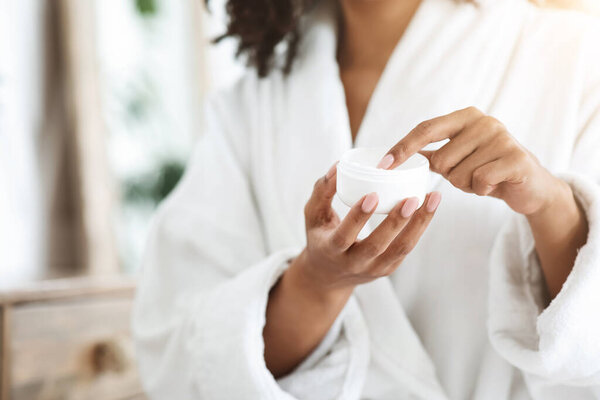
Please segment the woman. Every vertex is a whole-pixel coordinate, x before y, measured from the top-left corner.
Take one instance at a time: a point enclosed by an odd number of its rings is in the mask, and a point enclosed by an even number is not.
[[[525,0],[454,1],[450,0],[321,0],[311,4],[295,1],[254,2],[229,0],[229,36],[235,36],[253,68],[232,88],[208,101],[203,137],[182,183],[158,213],[148,247],[134,320],[142,380],[152,399],[577,399],[600,398],[600,193],[597,182],[600,178],[600,21],[575,13],[538,8]],[[350,147],[385,146],[391,149],[379,167],[392,168],[419,150],[429,158],[436,177],[425,204],[418,210],[415,198],[402,201],[379,225],[372,216],[378,194],[368,194],[349,210],[335,196],[335,160]],[[423,151],[426,144],[450,138],[439,150]]]

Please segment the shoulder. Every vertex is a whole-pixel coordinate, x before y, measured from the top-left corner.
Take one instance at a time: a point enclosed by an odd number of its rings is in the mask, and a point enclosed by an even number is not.
[[[259,128],[263,129],[266,121],[273,120],[281,112],[284,105],[288,103],[287,97],[295,81],[295,73],[285,75],[282,71],[273,69],[267,77],[259,77],[254,69],[248,68],[242,75],[229,85],[207,93],[206,100],[205,114],[209,121],[212,117],[213,122],[229,130],[234,134],[241,130],[245,136],[252,134]]]
[[[224,124],[242,123],[248,128],[252,128],[252,124],[258,117],[263,118],[276,110],[271,107],[287,89],[291,76],[285,76],[280,70],[272,70],[268,76],[262,78],[258,76],[254,69],[248,68],[240,77],[230,84],[217,90],[212,90],[207,93],[205,113],[218,117]]]
[[[569,92],[572,96],[564,96],[565,100],[569,98],[576,103],[573,108],[577,113],[577,121],[586,121],[594,115],[598,115],[600,109],[600,17],[586,14],[580,11],[538,8],[532,6],[532,11],[527,21],[523,37],[532,44],[528,49],[536,48],[538,57],[538,69],[549,70],[548,77],[554,80],[547,86],[553,89],[561,85],[568,88]]]
[[[592,15],[579,11],[536,6],[532,4],[528,4],[528,16],[525,21],[523,36],[546,46],[548,50],[553,50],[556,57],[560,57],[569,54],[575,54],[583,51],[587,51],[592,41],[597,44],[600,40],[600,17]],[[566,53],[556,53],[557,48],[562,50]]]
[[[251,157],[251,149],[255,148],[257,143],[265,140],[272,134],[273,122],[279,120],[282,111],[288,103],[286,97],[292,77],[284,75],[281,71],[273,71],[266,77],[260,78],[253,69],[247,69],[242,75],[229,85],[208,92],[205,96],[202,118],[203,122],[200,137],[204,137],[227,141],[229,147],[244,164],[248,164]]]
[[[579,11],[539,7],[527,2],[525,6],[525,16],[520,37],[517,46],[518,56],[528,69],[548,79],[568,85],[573,89],[573,85],[579,86],[588,82],[600,79],[600,70],[598,66],[600,62],[600,18]]]
[[[532,11],[532,16],[537,22],[542,23],[554,24],[558,23],[565,24],[565,27],[570,27],[571,29],[575,29],[575,27],[584,28],[590,28],[597,24],[600,21],[598,16],[590,13],[586,13],[580,10],[554,7],[540,7],[528,2],[528,6]]]
[[[253,122],[272,121],[284,118],[290,113],[290,104],[301,104],[306,101],[306,96],[310,89],[315,90],[328,85],[332,77],[339,73],[335,56],[337,45],[337,21],[335,3],[330,1],[319,1],[300,23],[301,37],[291,71],[284,73],[281,67],[285,64],[285,46],[276,48],[275,57],[273,61],[274,66],[266,77],[259,77],[255,69],[249,68],[231,85],[209,95],[210,105],[223,113],[236,113],[239,121],[243,121],[246,125]]]
[[[554,32],[555,42],[546,44],[548,47],[556,49],[554,57],[561,58],[570,55],[577,67],[577,71],[580,75],[583,84],[600,84],[600,16],[586,14],[580,11],[542,9],[537,12],[537,17],[533,20],[547,33]]]

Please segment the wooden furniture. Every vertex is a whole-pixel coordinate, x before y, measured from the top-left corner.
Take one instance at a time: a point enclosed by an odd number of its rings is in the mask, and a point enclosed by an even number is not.
[[[106,144],[107,132],[102,115],[100,74],[95,11],[95,1],[62,0],[52,3],[52,7],[57,7],[60,25],[60,38],[63,54],[62,78],[64,86],[66,118],[67,118],[68,150],[74,177],[77,231],[77,249],[81,256],[81,271],[75,272],[87,275],[102,275],[120,272],[112,217],[114,213],[116,198],[114,183],[109,166]]]
[[[24,289],[0,293],[0,400],[62,400],[99,399],[106,400],[143,399],[133,357],[133,346],[130,334],[130,317],[134,292],[134,284],[126,278],[78,278],[42,282]]]

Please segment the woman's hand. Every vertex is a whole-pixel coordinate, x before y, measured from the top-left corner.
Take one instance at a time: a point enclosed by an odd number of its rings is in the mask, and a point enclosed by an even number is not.
[[[392,273],[408,253],[412,250],[430,222],[441,200],[440,194],[436,192],[428,194],[422,207],[418,209],[418,200],[414,198],[407,199],[397,205],[382,223],[365,240],[357,240],[357,236],[377,206],[378,199],[375,193],[368,194],[355,204],[344,219],[340,220],[331,207],[331,202],[336,191],[336,165],[316,183],[311,197],[305,207],[305,217],[307,237],[307,245],[300,255],[294,259],[288,269],[271,291],[266,313],[266,322],[263,334],[265,342],[265,360],[267,367],[275,377],[283,376],[292,370],[320,343],[343,308],[355,286]]]
[[[430,222],[441,199],[439,192],[429,193],[422,207],[418,209],[418,198],[410,198],[399,203],[368,237],[362,240],[357,240],[357,236],[376,208],[378,201],[377,193],[367,194],[351,208],[342,222],[331,207],[331,202],[336,190],[336,169],[334,165],[326,176],[317,181],[312,195],[305,207],[305,221],[307,236],[307,246],[291,267],[300,269],[312,287],[325,293],[339,290],[349,292],[357,285],[391,274],[405,257],[414,247]]]
[[[576,201],[570,186],[550,173],[536,158],[510,135],[502,123],[474,108],[470,107],[422,123],[401,140],[382,158],[379,167],[387,169],[396,167],[417,151],[429,158],[432,171],[440,174],[460,190],[483,196],[492,196],[504,200],[514,211],[526,215],[536,243],[536,249],[545,278],[550,300],[558,294],[571,270],[579,248],[585,244],[588,232],[586,216]],[[447,144],[436,151],[421,151],[427,144],[450,138]]]
[[[494,118],[486,115],[473,106],[450,114],[423,122],[395,145],[380,162],[379,166],[386,169],[393,168],[400,164],[413,154],[419,152],[429,159],[432,171],[439,173],[455,186],[463,191],[483,196],[492,196],[503,200],[516,212],[527,215],[537,214],[549,208],[567,189],[565,184],[543,167],[535,157],[512,137],[503,124]],[[444,139],[451,140],[437,151],[420,151],[425,145]]]

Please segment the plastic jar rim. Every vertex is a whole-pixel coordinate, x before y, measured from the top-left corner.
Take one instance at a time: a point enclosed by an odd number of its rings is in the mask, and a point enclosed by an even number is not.
[[[409,168],[388,170],[362,165],[356,162],[348,160],[356,151],[364,151],[364,147],[357,149],[353,149],[345,153],[338,164],[338,169],[340,172],[353,175],[357,177],[368,178],[376,178],[379,180],[388,180],[405,179],[421,172],[429,170],[429,160],[424,156],[417,153],[411,156],[408,160],[416,158],[420,160],[417,166]]]

